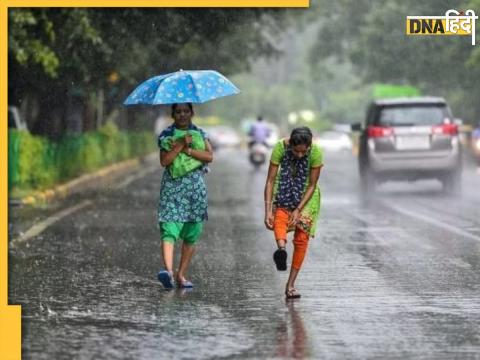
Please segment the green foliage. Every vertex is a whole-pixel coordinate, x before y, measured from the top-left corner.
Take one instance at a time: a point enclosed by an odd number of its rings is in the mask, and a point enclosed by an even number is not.
[[[117,137],[116,140],[117,159],[122,160],[128,159],[132,151],[128,133],[120,132]]]
[[[273,34],[277,33],[288,10],[278,9],[213,9],[121,8],[10,8],[8,13],[9,19],[8,49],[9,63],[9,102],[18,106],[29,96],[41,106],[39,118],[52,113],[69,113],[73,95],[79,96],[80,100],[96,106],[91,95],[103,90],[105,103],[103,109],[106,115],[116,110],[128,93],[140,82],[154,75],[183,69],[216,69],[225,74],[248,69],[250,60],[260,55],[276,54]],[[36,132],[49,136],[54,130],[63,131],[64,127],[53,122],[44,123]]]
[[[94,170],[98,168],[105,163],[105,161],[100,143],[101,139],[97,134],[93,133],[86,133],[82,135],[83,139],[83,145],[81,148],[80,153],[81,163],[83,164],[82,168],[82,172],[89,172]]]
[[[9,10],[9,55],[19,63],[23,69],[28,70],[31,76],[32,71],[41,71],[51,78],[68,75],[67,80],[76,74],[87,75],[93,68],[89,66],[95,60],[98,53],[104,53],[105,49],[100,46],[102,42],[97,30],[92,26],[88,9],[77,8],[73,9],[65,8],[34,8],[30,9],[14,8]],[[39,69],[32,65],[40,65]],[[35,83],[35,79],[31,79],[31,83]]]
[[[146,132],[137,132],[129,134],[129,141],[130,151],[136,154],[146,154],[153,151],[156,147],[156,140],[153,134]]]
[[[48,141],[42,138],[30,135],[28,132],[12,130],[12,139],[18,140],[17,149],[12,148],[12,153],[18,158],[12,161],[18,164],[16,169],[17,173],[8,174],[13,178],[8,182],[13,186],[15,181],[29,188],[42,188],[51,184],[57,179],[58,172],[53,166],[53,162],[51,162],[49,157],[54,152],[53,147],[49,145]]]
[[[420,96],[420,91],[418,88],[411,86],[406,86],[387,84],[375,84],[373,90],[373,97],[376,98],[397,97],[401,97]]]
[[[314,133],[318,133],[331,129],[333,124],[332,123],[329,119],[319,114],[318,113],[314,121],[309,122],[301,119],[294,125],[289,126],[289,131],[290,131],[295,127],[302,126],[306,126],[310,128]]]
[[[20,182],[19,174],[19,153],[20,149],[21,131],[11,129],[8,134],[8,189],[12,188],[12,185]]]
[[[60,140],[58,144],[58,151],[57,156],[58,162],[58,166],[60,169],[60,177],[61,181],[72,178],[82,173],[83,166],[81,153],[84,145],[84,141],[82,135],[67,135]]]
[[[38,183],[32,183],[32,188],[45,188],[58,181],[60,177],[60,170],[57,166],[58,143],[51,142],[44,138],[40,138],[42,145],[42,154],[43,160],[41,163],[41,167],[37,170],[35,175],[38,179]]]
[[[59,142],[51,142],[44,138],[32,135],[27,132],[14,130],[9,130],[9,190],[16,188],[16,190],[29,189],[44,189],[57,183],[65,181],[82,174],[90,172],[110,163],[148,154],[156,149],[156,144],[151,133],[147,132],[138,132],[128,133],[118,131],[114,125],[106,124],[100,132],[92,132],[79,135],[71,135],[63,137]]]
[[[9,51],[17,62],[26,67],[29,63],[40,64],[44,72],[52,77],[56,77],[58,67],[60,62],[58,56],[50,46],[55,37],[51,22],[46,19],[41,12],[29,9],[14,8],[9,10],[8,14],[9,26]],[[40,31],[41,36],[32,36],[32,33],[39,34]]]
[[[256,77],[249,74],[242,74],[232,77],[233,82],[242,90],[241,94],[234,97],[222,99],[206,106],[206,111],[211,111],[230,122],[237,122],[242,119],[249,118],[255,118],[260,114],[270,121],[278,123],[285,122],[288,117],[288,113],[306,109],[317,110],[317,104],[313,95],[307,87],[302,85],[297,82],[291,83],[265,84]]]
[[[328,94],[325,101],[323,114],[327,118],[336,123],[350,123],[357,122],[364,114],[368,103],[372,97],[368,87],[363,87],[359,89],[346,89]]]
[[[117,159],[117,145],[116,140],[118,136],[119,132],[118,127],[111,121],[107,121],[98,131],[98,135],[101,139],[100,140],[101,148],[103,156],[105,163],[109,164]]]
[[[477,46],[471,46],[470,37],[444,36],[405,36],[405,23],[407,15],[442,15],[449,9],[473,9],[478,13],[480,9],[480,0],[475,0],[462,4],[455,4],[447,0],[438,1],[434,0],[419,1],[411,0],[401,1],[391,0],[380,2],[349,0],[332,2],[323,1],[317,10],[322,24],[319,30],[316,44],[312,50],[310,60],[313,67],[318,69],[326,59],[340,59],[352,63],[365,85],[377,82],[414,86],[427,95],[444,96],[450,104],[455,115],[468,119],[480,118],[480,52]]]

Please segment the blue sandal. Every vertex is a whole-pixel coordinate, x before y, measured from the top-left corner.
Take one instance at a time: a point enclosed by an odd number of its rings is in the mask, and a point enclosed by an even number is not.
[[[185,280],[186,281],[181,282],[183,281],[178,281],[178,287],[181,288],[188,289],[193,288],[193,283],[191,281]]]
[[[165,289],[173,289],[174,285],[173,275],[169,272],[165,270],[163,270],[159,272],[157,276],[159,281],[161,282]]]

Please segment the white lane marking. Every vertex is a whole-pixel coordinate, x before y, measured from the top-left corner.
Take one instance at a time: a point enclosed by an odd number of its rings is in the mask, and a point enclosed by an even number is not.
[[[128,177],[123,181],[112,187],[117,190],[127,186],[128,185],[132,182],[145,176],[157,170],[158,170],[158,166],[154,166],[145,169],[139,172]]]
[[[415,219],[420,220],[444,229],[458,235],[480,242],[480,237],[472,234],[452,225],[447,224],[425,215],[420,214],[416,212],[408,210],[399,206],[390,204],[384,201],[383,200],[383,204],[387,207],[391,208],[393,210],[410,217]]]
[[[51,216],[37,224],[33,226],[26,232],[17,238],[11,241],[11,245],[13,246],[26,241],[33,237],[37,236],[50,226],[64,217],[93,204],[93,202],[89,200],[85,200],[79,204],[63,210]]]

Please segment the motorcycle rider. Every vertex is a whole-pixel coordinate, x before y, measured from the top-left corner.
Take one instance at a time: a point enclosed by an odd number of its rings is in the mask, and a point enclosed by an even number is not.
[[[270,129],[265,123],[262,116],[260,115],[259,115],[256,122],[252,124],[248,134],[249,135],[251,139],[249,143],[249,148],[251,148],[254,144],[258,143],[263,144],[268,147],[267,140],[270,135],[271,131]]]
[[[477,127],[473,130],[472,134],[472,138],[477,139],[479,139],[480,137],[480,121],[477,125]]]

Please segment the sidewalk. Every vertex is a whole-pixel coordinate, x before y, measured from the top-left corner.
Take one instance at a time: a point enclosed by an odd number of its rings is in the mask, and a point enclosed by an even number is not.
[[[42,191],[36,191],[29,195],[22,198],[13,198],[9,197],[9,205],[32,205],[43,204],[65,198],[70,195],[99,185],[107,181],[134,170],[141,167],[143,164],[153,162],[157,160],[158,154],[155,152],[140,158],[131,159],[104,167],[92,173],[86,174],[72,180],[66,183],[57,185],[50,189]]]

